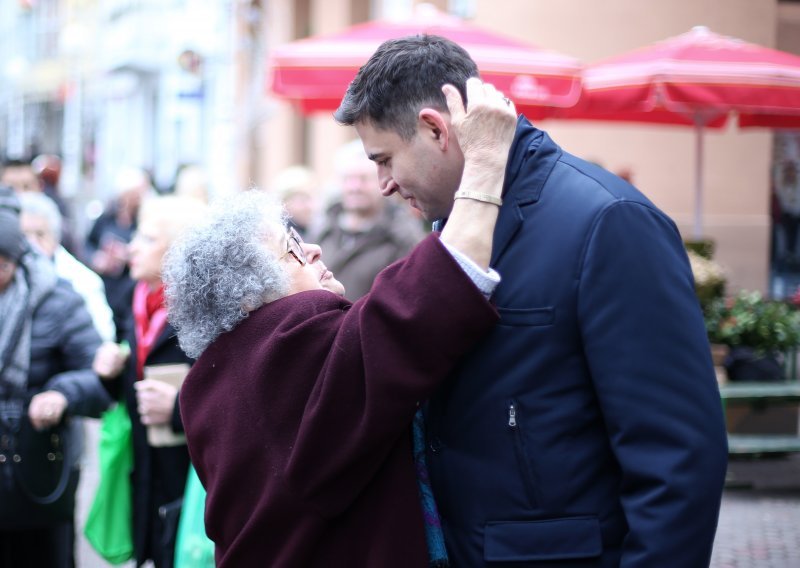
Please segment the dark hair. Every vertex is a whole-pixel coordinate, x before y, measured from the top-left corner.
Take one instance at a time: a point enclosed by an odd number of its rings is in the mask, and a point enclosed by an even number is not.
[[[385,41],[360,70],[350,85],[334,117],[339,124],[350,125],[363,121],[368,121],[378,128],[395,130],[406,141],[415,135],[417,115],[420,109],[427,105],[442,111],[447,111],[447,103],[441,88],[445,83],[453,84],[459,91],[466,102],[466,80],[478,76],[477,66],[464,49],[450,40],[436,35],[417,35]]]
[[[0,165],[0,171],[6,168],[27,167],[31,167],[31,160],[27,158],[5,158]]]

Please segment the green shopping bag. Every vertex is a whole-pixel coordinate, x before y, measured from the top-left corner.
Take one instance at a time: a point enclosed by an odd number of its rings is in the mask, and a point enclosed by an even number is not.
[[[112,564],[120,564],[133,557],[132,518],[132,490],[130,480],[130,475],[133,465],[133,452],[131,434],[131,423],[124,403],[119,403],[103,414],[101,426],[99,446],[100,481],[84,529],[84,534],[97,553]]]
[[[214,543],[206,536],[204,520],[206,493],[199,479],[193,466],[189,470],[178,531],[175,550],[175,568],[195,568],[214,567]]]

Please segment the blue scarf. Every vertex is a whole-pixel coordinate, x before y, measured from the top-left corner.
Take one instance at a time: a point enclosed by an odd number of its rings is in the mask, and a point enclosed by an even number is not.
[[[413,447],[419,492],[424,516],[425,530],[431,568],[447,568],[449,563],[439,516],[431,486],[426,461],[425,427],[421,409],[414,416],[413,427]]]

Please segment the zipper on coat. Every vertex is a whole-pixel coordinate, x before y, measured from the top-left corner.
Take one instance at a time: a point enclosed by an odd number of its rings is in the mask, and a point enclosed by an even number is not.
[[[524,432],[520,422],[521,418],[519,411],[518,404],[513,400],[509,400],[507,408],[507,423],[509,430],[512,434],[514,450],[517,461],[519,473],[522,479],[523,485],[527,493],[531,508],[536,509],[540,501],[538,497],[536,478],[530,464],[525,447]]]

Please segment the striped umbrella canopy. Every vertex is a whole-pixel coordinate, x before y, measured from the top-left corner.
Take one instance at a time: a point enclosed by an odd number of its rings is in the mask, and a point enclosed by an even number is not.
[[[584,91],[578,104],[559,115],[566,118],[687,125],[696,128],[695,197],[694,237],[702,237],[703,149],[703,133],[705,128],[722,128],[731,116],[738,116],[739,127],[800,128],[800,57],[784,52],[713,33],[704,27],[695,27],[689,32],[590,66],[585,69],[583,83]]]
[[[578,101],[581,89],[581,66],[576,59],[480,29],[454,16],[445,14],[426,4],[420,4],[411,19],[403,21],[373,21],[353,26],[340,33],[311,37],[278,46],[273,50],[268,71],[268,85],[272,93],[292,101],[303,114],[335,110],[359,69],[385,40],[417,34],[431,34],[447,37],[465,48],[478,65],[482,79],[493,84],[515,102],[518,110],[531,118],[545,118],[555,108],[568,108]]]

